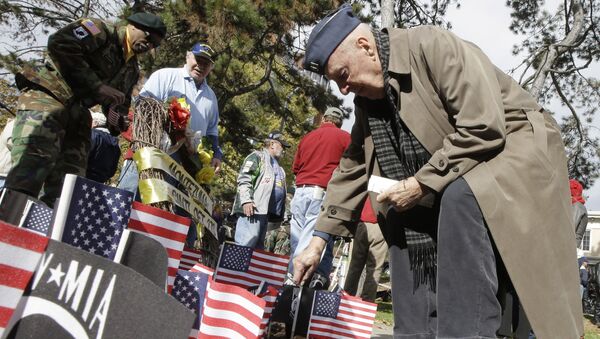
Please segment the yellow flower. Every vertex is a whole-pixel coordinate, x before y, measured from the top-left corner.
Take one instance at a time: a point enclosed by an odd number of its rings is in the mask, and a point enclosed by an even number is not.
[[[212,156],[211,152],[199,149],[198,152],[199,159],[200,161],[205,167],[210,165],[211,164]]]
[[[201,184],[206,184],[210,183],[215,175],[215,173],[214,168],[210,167],[204,167],[196,173],[195,178],[196,181]]]

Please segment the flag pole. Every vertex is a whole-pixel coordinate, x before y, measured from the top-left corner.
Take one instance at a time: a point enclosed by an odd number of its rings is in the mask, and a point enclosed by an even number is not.
[[[215,267],[213,275],[212,279],[216,281],[218,272],[219,265],[224,249],[225,245],[229,243],[230,242],[226,242],[221,245],[220,246],[220,251],[216,266]]]
[[[291,332],[290,339],[292,339],[294,338],[295,330],[297,322],[298,315],[300,307],[303,288],[301,285],[299,288],[299,293],[296,299],[297,301],[296,306],[294,311],[294,315]]]

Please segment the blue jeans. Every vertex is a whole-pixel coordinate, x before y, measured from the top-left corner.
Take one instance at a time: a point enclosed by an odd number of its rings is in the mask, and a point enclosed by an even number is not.
[[[303,250],[307,248],[312,238],[316,223],[325,194],[321,197],[315,197],[315,193],[318,193],[319,188],[313,187],[298,187],[295,191],[294,197],[291,203],[291,210],[292,218],[290,221],[290,252],[293,258],[300,254]],[[316,270],[316,272],[328,278],[332,268],[333,254],[333,238],[331,238],[327,245],[320,263]],[[293,273],[293,266],[291,261],[289,267],[289,272]]]
[[[139,198],[138,183],[138,174],[137,167],[134,161],[130,159],[124,161],[119,178],[117,187],[126,190],[135,194],[135,198]]]
[[[264,249],[264,243],[268,222],[268,215],[259,215],[255,214],[249,218],[244,215],[240,215],[236,223],[235,236],[235,243],[239,245],[246,246],[258,249]]]

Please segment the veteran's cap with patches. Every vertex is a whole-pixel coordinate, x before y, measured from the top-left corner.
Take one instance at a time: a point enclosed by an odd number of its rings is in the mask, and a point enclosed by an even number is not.
[[[195,43],[192,48],[191,51],[195,56],[202,57],[208,60],[212,63],[214,63],[215,52],[214,51],[211,46],[205,43]]]
[[[275,130],[268,134],[267,140],[268,139],[273,140],[275,140],[281,143],[283,147],[289,148],[290,146],[290,144],[284,140],[283,135],[280,131],[276,130]]]
[[[165,37],[167,30],[165,25],[161,18],[157,15],[145,12],[137,12],[128,17],[127,21],[137,27],[144,28],[149,31],[157,34],[163,38]]]
[[[339,45],[361,22],[353,13],[350,5],[345,4],[321,20],[313,29],[310,35],[306,46],[306,50],[303,67],[307,70],[323,75],[325,70],[325,67],[329,58],[333,52]]]

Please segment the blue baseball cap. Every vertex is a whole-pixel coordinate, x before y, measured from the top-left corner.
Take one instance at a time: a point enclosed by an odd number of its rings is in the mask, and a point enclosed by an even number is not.
[[[311,33],[307,42],[303,68],[318,74],[324,75],[326,65],[329,58],[333,52],[339,45],[361,22],[354,14],[349,4],[344,4],[335,11],[324,18],[315,26]]]
[[[213,57],[214,59],[215,54],[214,50],[208,44],[204,43],[197,43],[192,46],[191,52],[196,56],[202,57],[208,60],[212,63],[214,63]]]

